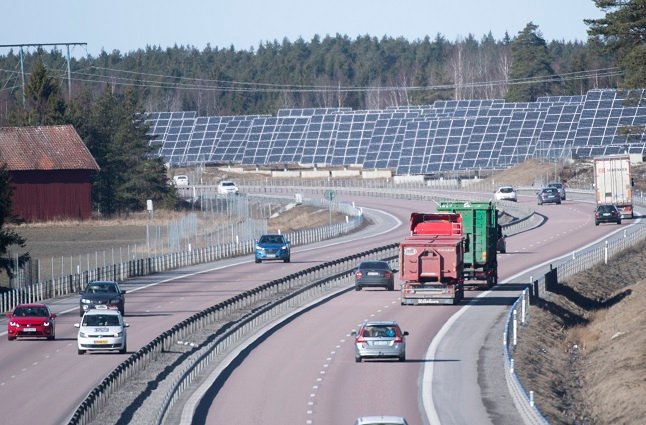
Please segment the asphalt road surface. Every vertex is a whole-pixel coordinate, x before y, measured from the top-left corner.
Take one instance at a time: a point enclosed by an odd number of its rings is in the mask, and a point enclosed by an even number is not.
[[[396,291],[364,290],[343,295],[303,315],[279,330],[252,352],[226,382],[202,417],[207,423],[264,424],[313,424],[351,423],[357,415],[380,413],[405,415],[411,424],[421,424],[425,407],[420,384],[428,365],[432,365],[437,376],[449,376],[441,381],[433,379],[432,396],[435,405],[442,405],[432,414],[458,422],[465,411],[473,411],[479,417],[492,411],[477,378],[478,345],[485,336],[474,326],[468,335],[455,335],[459,345],[468,342],[470,353],[450,354],[454,346],[441,347],[436,356],[428,358],[427,352],[433,338],[451,316],[465,306],[400,307]],[[408,231],[408,218],[411,211],[429,211],[428,203],[415,201],[352,198],[376,224],[356,234],[312,246],[295,248],[291,263],[254,263],[252,257],[237,258],[126,282],[126,321],[131,325],[128,331],[128,349],[133,352],[176,323],[205,308],[270,280],[318,263],[400,240]],[[53,310],[61,315],[56,319],[56,341],[32,340],[0,341],[0,416],[14,423],[64,424],[78,404],[126,355],[102,353],[77,354],[74,323],[78,322],[78,296],[52,301]],[[535,206],[550,219],[543,227],[508,239],[508,253],[500,261],[503,279],[592,241],[616,229],[610,226],[593,226],[590,204],[567,201],[560,205]],[[354,364],[349,334],[363,320],[371,317],[396,319],[409,332],[407,362],[370,361]],[[485,328],[506,309],[513,297],[505,295],[493,303],[468,307],[473,313],[492,311],[472,323]],[[469,397],[449,394],[457,378],[470,389]],[[0,322],[1,335],[6,335],[6,319]],[[481,294],[468,292],[467,298],[472,299]]]

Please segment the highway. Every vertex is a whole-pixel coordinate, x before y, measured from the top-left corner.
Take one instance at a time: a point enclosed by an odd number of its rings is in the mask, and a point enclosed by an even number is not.
[[[465,306],[400,307],[397,292],[365,290],[340,296],[290,322],[253,350],[217,393],[202,406],[200,417],[205,423],[268,424],[314,424],[351,423],[357,415],[380,413],[405,415],[411,424],[422,424],[423,396],[419,389],[425,371],[431,365],[441,381],[433,379],[432,396],[438,409],[431,409],[444,423],[491,423],[490,415],[504,409],[487,400],[478,379],[479,345],[486,336],[478,333],[491,327],[512,301],[512,293],[491,291],[492,302],[473,304],[463,316],[476,314],[470,334],[450,335],[445,341],[470,342],[460,356],[447,355],[453,347],[442,345],[436,357],[427,358],[427,352],[433,338],[451,316]],[[352,235],[312,246],[295,248],[291,263],[253,263],[252,257],[238,258],[126,282],[126,321],[131,325],[128,331],[128,349],[134,352],[174,324],[211,305],[270,280],[314,264],[400,240],[407,232],[408,215],[412,211],[429,211],[424,202],[354,197],[350,199],[366,209],[366,214],[376,224]],[[0,405],[3,417],[19,423],[64,424],[75,407],[97,383],[124,359],[127,355],[91,353],[80,357],[76,351],[76,330],[72,325],[78,321],[78,296],[51,302],[54,311],[61,314],[56,320],[57,341],[23,340],[10,342],[0,338]],[[502,256],[500,276],[503,280],[530,267],[571,251],[615,230],[621,226],[594,226],[590,204],[567,200],[561,205],[535,206],[550,219],[540,228],[508,239],[508,254]],[[409,332],[407,362],[373,361],[356,364],[353,359],[349,334],[363,320],[371,317],[396,319]],[[454,376],[471,395],[453,394]],[[469,411],[479,418],[477,422],[461,422]],[[482,294],[467,293],[467,303]]]

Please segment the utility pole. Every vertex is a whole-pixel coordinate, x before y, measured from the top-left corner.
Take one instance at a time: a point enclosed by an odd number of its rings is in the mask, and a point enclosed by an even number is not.
[[[25,78],[24,74],[23,51],[23,47],[63,46],[62,45],[66,46],[67,50],[67,63],[68,85],[68,101],[72,102],[71,101],[71,79],[70,56],[70,46],[84,46],[88,44],[84,42],[67,42],[63,43],[45,43],[23,44],[16,44],[0,45],[0,48],[7,47],[18,47],[20,54],[20,60],[22,83],[22,88],[23,106],[26,102],[25,91]]]

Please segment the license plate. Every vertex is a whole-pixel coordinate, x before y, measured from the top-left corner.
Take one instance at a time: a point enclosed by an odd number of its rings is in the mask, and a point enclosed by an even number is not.
[[[102,340],[96,340],[95,339],[94,344],[99,345],[103,345],[108,344],[108,341],[106,340],[100,339]]]
[[[389,341],[374,341],[374,345],[376,345],[383,346],[388,345]]]
[[[372,276],[379,276],[379,272],[368,272],[367,275]]]
[[[36,329],[34,328],[25,328],[24,327],[23,332],[28,332],[26,333],[32,332],[36,332]]]
[[[93,330],[97,333],[104,333],[109,332],[109,328],[96,328]]]
[[[266,257],[269,258],[275,258],[275,254],[266,254]]]
[[[603,213],[603,216],[609,216],[612,214],[608,213]]]

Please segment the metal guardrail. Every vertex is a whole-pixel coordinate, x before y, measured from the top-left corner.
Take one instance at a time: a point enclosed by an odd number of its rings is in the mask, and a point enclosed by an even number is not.
[[[155,256],[132,259],[78,273],[67,275],[3,292],[0,296],[0,311],[5,312],[12,310],[19,303],[32,303],[67,295],[77,293],[89,282],[95,280],[114,280],[121,281],[129,278],[144,276],[188,266],[215,261],[236,256],[247,255],[253,253],[255,248],[255,240],[250,239],[237,242],[233,242],[184,251],[173,252]],[[348,222],[335,224],[309,229],[304,229],[286,234],[292,245],[297,246],[321,241],[333,238],[352,231],[360,226],[363,221],[362,211],[349,204],[335,202],[334,207],[336,211],[352,217]],[[302,203],[314,206],[327,207],[328,203],[322,200],[303,199]],[[294,202],[294,198],[278,197],[271,198],[285,203]]]
[[[297,305],[320,296],[331,288],[336,288],[347,284],[348,277],[360,261],[367,258],[385,258],[392,257],[398,253],[398,244],[392,244],[315,266],[267,283],[197,313],[181,322],[159,336],[131,356],[112,371],[98,386],[93,389],[75,411],[69,421],[70,425],[85,425],[92,421],[114,392],[126,384],[128,379],[157,359],[162,352],[170,350],[173,344],[199,329],[226,317],[233,311],[248,308],[269,299],[266,304],[245,317],[198,352],[193,362],[187,362],[180,376],[173,384],[157,416],[157,423],[162,423],[168,410],[199,372],[219,354],[228,347],[239,342],[249,332]],[[276,295],[281,293],[285,295],[276,300]]]

